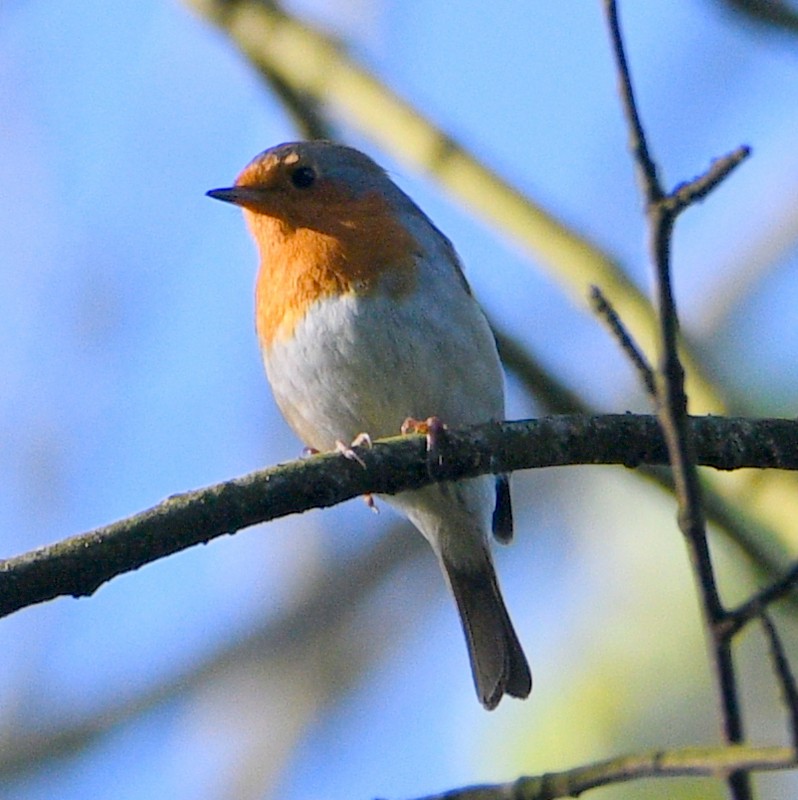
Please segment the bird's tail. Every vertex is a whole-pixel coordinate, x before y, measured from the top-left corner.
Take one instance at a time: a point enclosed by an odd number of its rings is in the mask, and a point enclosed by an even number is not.
[[[505,693],[518,698],[526,698],[531,691],[532,679],[528,664],[510,619],[499,588],[495,571],[488,552],[483,550],[485,560],[475,568],[465,569],[442,558],[442,565],[456,602],[467,642],[473,677],[479,699],[488,710],[494,709]]]

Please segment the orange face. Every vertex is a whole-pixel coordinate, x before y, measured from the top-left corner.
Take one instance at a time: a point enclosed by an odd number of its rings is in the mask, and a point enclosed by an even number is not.
[[[411,291],[415,284],[415,263],[421,248],[400,219],[395,206],[380,188],[388,179],[372,160],[355,151],[345,151],[349,159],[342,162],[339,149],[333,153],[320,145],[308,153],[291,146],[278,147],[259,156],[243,170],[232,189],[218,190],[212,195],[241,205],[261,257],[256,293],[256,320],[261,343],[267,347],[276,338],[289,336],[310,305],[319,299],[352,292],[367,294],[380,286],[397,296]]]

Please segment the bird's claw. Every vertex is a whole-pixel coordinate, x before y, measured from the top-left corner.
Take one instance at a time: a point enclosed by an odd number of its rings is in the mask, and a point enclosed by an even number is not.
[[[362,496],[365,503],[370,510],[378,515],[380,511],[376,503],[374,496],[370,492]]]
[[[362,458],[357,454],[353,448],[363,446],[371,449],[372,445],[372,441],[368,433],[363,432],[357,435],[349,446],[340,440],[336,440],[335,445],[335,450],[348,459],[356,462],[366,469],[366,465]]]

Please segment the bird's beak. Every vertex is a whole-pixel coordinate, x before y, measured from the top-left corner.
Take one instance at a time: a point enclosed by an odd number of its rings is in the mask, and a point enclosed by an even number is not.
[[[214,199],[235,204],[240,204],[242,200],[241,191],[240,187],[230,187],[228,188],[223,188],[213,189],[206,192],[206,195]]]
[[[212,198],[240,206],[251,208],[263,205],[264,201],[264,192],[263,188],[247,186],[232,186],[234,187],[213,189],[206,192],[206,195]]]

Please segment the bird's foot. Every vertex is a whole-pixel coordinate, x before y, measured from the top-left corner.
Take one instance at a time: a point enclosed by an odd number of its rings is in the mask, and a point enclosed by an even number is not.
[[[424,420],[420,420],[410,417],[406,418],[401,427],[401,433],[405,435],[413,433],[426,435],[427,439],[427,449],[432,450],[446,429],[446,426],[438,416],[432,416]]]
[[[380,510],[372,493],[367,493],[362,496],[363,500],[368,508],[374,513],[379,514]]]
[[[442,445],[445,440],[446,426],[438,416],[432,416],[424,420],[418,420],[410,417],[406,418],[401,427],[401,433],[405,435],[412,433],[422,434],[426,436],[426,442],[428,469],[429,473],[434,476],[438,474],[443,463]]]
[[[366,465],[362,458],[355,452],[354,448],[364,446],[371,450],[372,444],[372,440],[368,433],[363,432],[357,435],[353,441],[348,445],[340,440],[336,440],[334,449],[346,458],[357,462],[365,469]]]

